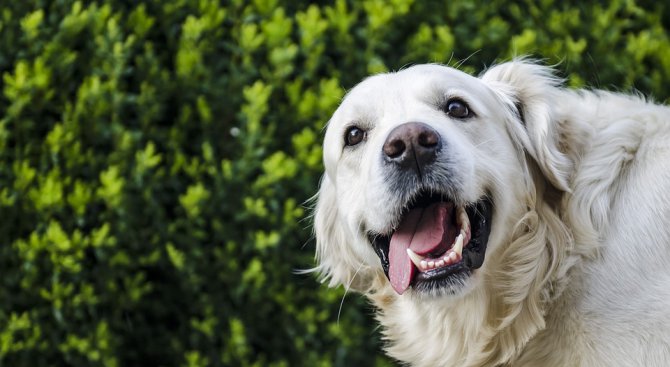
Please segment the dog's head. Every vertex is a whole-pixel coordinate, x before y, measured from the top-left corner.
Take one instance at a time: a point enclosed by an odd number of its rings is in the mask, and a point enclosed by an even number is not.
[[[477,287],[483,280],[479,273],[485,270],[490,256],[499,256],[515,225],[535,199],[536,182],[541,179],[558,190],[567,190],[568,159],[557,148],[557,133],[551,122],[551,92],[558,82],[547,68],[523,60],[495,66],[477,78],[451,68],[437,65],[417,65],[398,72],[371,76],[350,91],[329,122],[324,140],[324,162],[326,171],[319,190],[315,218],[318,269],[333,285],[340,284],[363,291],[372,290],[372,279],[386,278],[382,286],[391,286],[398,294],[411,293],[435,297],[462,295]]]

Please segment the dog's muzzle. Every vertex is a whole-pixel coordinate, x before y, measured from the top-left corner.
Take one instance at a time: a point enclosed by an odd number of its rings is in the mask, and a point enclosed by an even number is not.
[[[387,211],[399,213],[394,220],[394,228],[388,233],[367,232],[369,239],[378,256],[393,288],[400,294],[410,288],[433,291],[439,289],[454,293],[473,272],[483,264],[490,229],[493,205],[486,195],[475,202],[459,200],[461,192],[458,179],[446,165],[449,159],[443,149],[445,144],[439,133],[428,124],[417,122],[410,122],[398,126],[389,132],[382,148],[382,156],[387,174],[387,182],[403,204],[399,207],[388,207]]]

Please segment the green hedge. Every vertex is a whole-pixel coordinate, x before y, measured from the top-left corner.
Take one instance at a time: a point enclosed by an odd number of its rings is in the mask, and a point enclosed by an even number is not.
[[[663,2],[623,0],[588,5],[581,1],[446,1],[382,0],[301,2],[285,0],[208,0],[75,2],[64,0],[0,1],[0,158],[0,366],[364,366],[392,364],[380,354],[379,336],[369,308],[360,297],[320,286],[314,277],[295,273],[314,264],[307,199],[316,192],[320,171],[322,128],[346,90],[366,75],[421,62],[461,63],[465,71],[476,72],[495,61],[527,53],[557,65],[571,85],[640,91],[664,102],[670,97],[670,6]]]

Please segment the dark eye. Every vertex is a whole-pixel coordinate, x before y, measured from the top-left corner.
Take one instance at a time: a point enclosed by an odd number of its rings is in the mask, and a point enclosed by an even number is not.
[[[345,145],[349,146],[353,146],[358,144],[365,140],[367,133],[363,130],[356,126],[351,126],[346,130],[345,137]]]
[[[455,118],[467,118],[472,116],[472,113],[469,108],[467,104],[463,101],[459,99],[450,99],[445,105],[443,110],[448,115]]]

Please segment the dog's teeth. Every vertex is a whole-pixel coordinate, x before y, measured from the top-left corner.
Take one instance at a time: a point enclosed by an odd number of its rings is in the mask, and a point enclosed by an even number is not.
[[[414,264],[416,266],[420,269],[424,269],[425,267],[424,265],[426,262],[423,257],[417,254],[409,248],[406,249],[407,253],[409,257]]]
[[[462,255],[463,243],[464,235],[462,230],[461,232],[457,237],[453,246],[452,247],[453,253],[454,253],[459,257],[463,256]]]
[[[457,222],[460,226],[462,230],[469,230],[470,226],[470,223],[469,218],[466,211],[464,207],[458,205],[457,210]]]
[[[452,247],[441,259],[433,260],[428,259],[424,256],[419,255],[409,248],[406,249],[408,256],[414,265],[421,271],[425,271],[431,269],[443,267],[457,262],[462,256],[462,252],[465,233],[465,229],[461,229],[461,233],[456,238]]]

